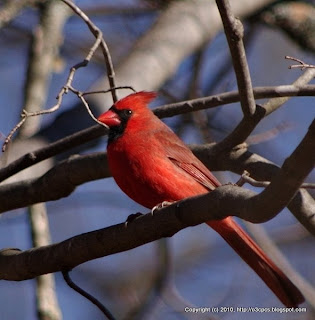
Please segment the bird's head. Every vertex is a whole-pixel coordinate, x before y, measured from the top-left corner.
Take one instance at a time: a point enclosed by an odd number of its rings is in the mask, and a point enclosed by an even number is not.
[[[118,101],[107,111],[99,116],[98,119],[101,122],[107,125],[110,129],[109,138],[109,142],[116,139],[123,134],[127,127],[136,128],[140,129],[145,122],[153,115],[152,111],[148,108],[148,104],[158,95],[154,92],[148,92],[142,91],[135,93],[131,94],[124,98]]]

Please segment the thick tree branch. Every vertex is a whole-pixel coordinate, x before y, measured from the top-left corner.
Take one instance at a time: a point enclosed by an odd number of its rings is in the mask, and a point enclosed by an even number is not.
[[[219,188],[208,194],[184,200],[163,209],[156,211],[154,215],[149,213],[138,218],[127,225],[123,223],[95,231],[79,235],[59,243],[29,250],[23,252],[16,249],[5,249],[0,252],[0,279],[7,280],[23,280],[32,278],[43,274],[65,270],[69,270],[80,264],[90,260],[128,250],[164,237],[169,237],[186,227],[196,225],[208,220],[222,218],[233,208],[238,208],[235,214],[242,217],[250,217],[250,209],[246,204],[251,202],[250,199],[256,196],[254,192],[234,186],[228,185]],[[253,218],[257,223],[257,217]]]
[[[270,184],[262,193],[257,196],[256,201],[264,204],[259,211],[255,211],[259,216],[259,212],[268,212],[268,216],[265,216],[267,220],[272,219],[293,197],[304,180],[312,170],[315,164],[315,119],[314,119],[305,137],[289,158],[286,159],[281,169],[276,176],[273,177]]]
[[[41,177],[24,181],[23,183],[17,182],[0,186],[0,205],[4,211],[10,210],[15,208],[22,207],[35,203],[43,202],[60,199],[69,195],[74,191],[76,187],[85,182],[98,179],[101,177],[109,177],[110,173],[108,168],[105,154],[92,154],[83,157],[77,156],[73,156],[54,167]],[[98,167],[98,171],[94,169]]]
[[[107,133],[107,129],[104,127],[99,125],[95,125],[95,126],[88,128],[52,143],[35,151],[26,154],[16,160],[12,162],[4,168],[0,169],[0,181],[2,181],[26,168],[27,168],[49,158],[66,151],[79,145],[83,144],[99,137]]]

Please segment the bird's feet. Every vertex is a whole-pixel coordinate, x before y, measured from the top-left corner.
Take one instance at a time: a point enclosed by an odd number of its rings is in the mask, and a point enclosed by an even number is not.
[[[167,201],[163,201],[163,202],[158,204],[151,209],[151,215],[153,215],[155,210],[163,208],[170,205],[176,201],[171,202]]]

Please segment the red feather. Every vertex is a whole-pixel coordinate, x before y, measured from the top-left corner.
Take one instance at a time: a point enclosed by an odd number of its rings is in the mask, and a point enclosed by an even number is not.
[[[140,204],[150,209],[165,201],[176,201],[188,197],[205,193],[214,189],[221,184],[214,176],[174,133],[161,121],[157,118],[147,106],[150,101],[157,96],[153,92],[139,92],[130,95],[114,104],[111,109],[100,116],[99,120],[110,126],[110,138],[108,148],[108,161],[113,177],[122,190],[131,198]],[[287,307],[295,307],[304,301],[302,294],[285,275],[266,255],[258,246],[232,218],[228,217],[222,220],[212,221],[206,223],[218,232],[239,255],[262,279],[267,285]]]

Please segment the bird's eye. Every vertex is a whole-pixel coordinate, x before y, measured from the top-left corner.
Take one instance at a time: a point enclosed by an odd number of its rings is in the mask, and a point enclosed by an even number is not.
[[[132,113],[133,112],[129,109],[127,109],[123,112],[125,112],[125,115],[130,116]]]

